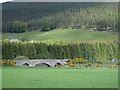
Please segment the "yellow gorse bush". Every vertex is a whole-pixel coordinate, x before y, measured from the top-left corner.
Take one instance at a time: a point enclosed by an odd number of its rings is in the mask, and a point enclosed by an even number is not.
[[[16,64],[16,62],[14,61],[9,61],[9,65],[15,66]]]
[[[75,67],[75,64],[69,64],[70,67]]]
[[[89,65],[94,64],[92,62],[88,62]]]
[[[55,65],[55,67],[63,67],[63,65]]]
[[[7,63],[7,61],[6,60],[2,60],[2,65],[6,65]]]
[[[75,59],[69,59],[67,63],[67,65],[71,67],[75,67],[76,64],[79,64],[88,63],[88,61],[82,58],[77,58]]]
[[[6,65],[15,66],[16,64],[16,62],[12,60],[2,60],[2,65]]]
[[[97,64],[96,67],[100,67],[101,66]]]

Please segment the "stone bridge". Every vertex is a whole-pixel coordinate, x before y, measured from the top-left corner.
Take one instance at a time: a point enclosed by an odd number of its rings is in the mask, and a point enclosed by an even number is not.
[[[62,59],[64,60],[60,59],[56,60],[58,59],[50,59],[52,60],[48,59],[39,59],[37,60],[16,60],[16,65],[18,66],[22,66],[26,65],[27,66],[33,66],[33,67],[39,64],[43,64],[48,66],[49,67],[56,67],[54,66],[58,64],[59,65],[63,65],[67,63],[65,62],[69,59]]]

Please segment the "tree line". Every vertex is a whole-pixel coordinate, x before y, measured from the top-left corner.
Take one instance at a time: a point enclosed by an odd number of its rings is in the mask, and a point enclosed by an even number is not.
[[[89,60],[106,60],[119,59],[119,49],[118,49],[120,44],[116,41],[109,41],[97,42],[93,41],[79,42],[81,41],[75,42],[71,42],[69,43],[65,42],[58,44],[49,44],[41,43],[35,42],[37,43],[21,42],[11,42],[8,40],[3,40],[2,43],[2,58],[5,59],[13,59],[18,56],[25,56],[29,58],[30,59],[66,59],[83,58]]]
[[[28,31],[28,24],[26,22],[16,21],[12,21],[14,22],[10,21],[6,23],[3,23],[2,27],[3,25],[3,28],[4,31],[3,32],[17,33],[22,33]]]

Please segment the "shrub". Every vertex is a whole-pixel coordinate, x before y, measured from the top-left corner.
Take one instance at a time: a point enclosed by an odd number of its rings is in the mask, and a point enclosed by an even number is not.
[[[95,61],[100,64],[102,64],[102,62],[104,61],[100,60]]]
[[[14,58],[14,60],[28,60],[30,59],[24,56],[16,56],[18,57]]]
[[[75,67],[75,64],[71,64],[73,63],[67,65],[71,66],[69,67]]]
[[[67,62],[68,66],[73,67],[75,67],[76,64],[80,64],[78,65],[82,64],[87,63],[87,60],[86,60],[82,58],[78,58],[74,59],[69,59]]]
[[[88,62],[88,66],[91,67],[92,63],[93,62]]]
[[[80,63],[86,63],[88,61],[82,58],[77,58],[76,57],[75,62]]]
[[[63,67],[63,65],[55,65],[55,67]]]
[[[100,67],[101,66],[97,64],[96,67]]]
[[[42,31],[50,31],[51,30],[51,26],[48,22],[44,22],[44,24],[42,28]]]
[[[42,31],[49,31],[50,29],[50,27],[46,26],[42,28]]]
[[[14,61],[9,61],[9,65],[14,66],[16,65],[16,62]]]
[[[2,60],[2,65],[4,65],[15,66],[16,64],[16,62],[12,60]]]

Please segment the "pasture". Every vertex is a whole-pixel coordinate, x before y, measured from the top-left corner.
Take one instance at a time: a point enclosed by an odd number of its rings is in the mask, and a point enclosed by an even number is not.
[[[86,69],[68,68],[49,68],[31,67],[23,67],[13,66],[5,67],[4,65],[3,70],[3,74],[2,72],[3,80],[2,78],[3,85],[2,83],[3,88],[118,88],[118,69],[89,69],[91,68]]]
[[[28,41],[33,40],[41,40],[39,41],[53,40],[68,41],[73,41],[77,40],[84,41],[107,41],[118,40],[118,36],[117,34],[113,34],[109,32],[101,32],[89,31],[73,30],[61,30],[57,29],[59,30],[54,30],[47,32],[34,31],[30,32],[22,33],[3,33],[2,38],[2,39],[6,39],[17,38],[17,39],[26,38]]]

